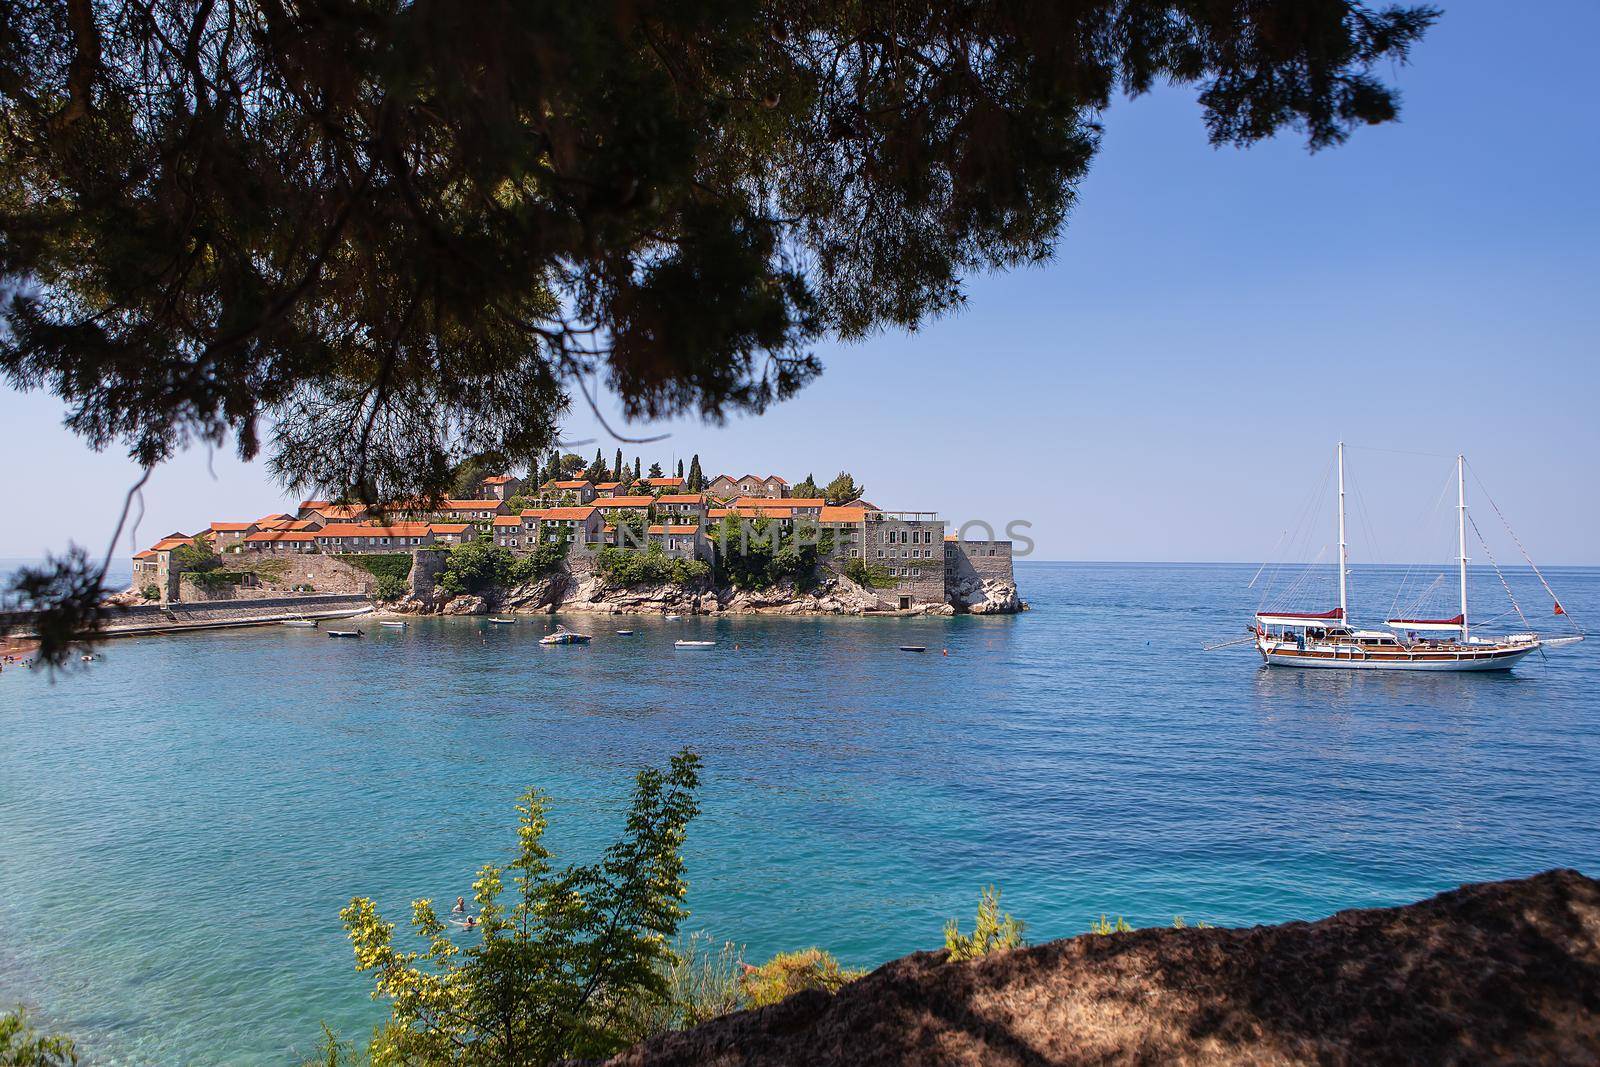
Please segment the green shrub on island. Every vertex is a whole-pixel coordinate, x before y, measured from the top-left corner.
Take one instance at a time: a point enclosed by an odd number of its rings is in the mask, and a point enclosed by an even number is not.
[[[741,987],[749,1006],[758,1008],[777,1003],[802,990],[820,989],[832,995],[845,985],[863,976],[867,971],[843,968],[831,954],[819,948],[814,947],[794,952],[780,953],[762,965],[749,969],[741,980]]]
[[[375,996],[390,1001],[390,1018],[373,1036],[368,1055],[378,1063],[551,1064],[568,1058],[601,1058],[627,1047],[633,1040],[640,1006],[666,1003],[670,992],[665,974],[680,921],[685,917],[682,848],[689,822],[698,814],[699,758],[687,749],[672,757],[668,770],[646,768],[638,773],[624,835],[597,863],[556,868],[544,841],[549,801],[534,789],[520,797],[517,853],[506,866],[484,865],[473,887],[479,914],[466,948],[451,939],[456,930],[437,916],[429,899],[413,902],[411,926],[429,947],[422,953],[394,946],[395,925],[384,921],[372,900],[358,897],[339,913],[354,948],[357,971],[374,974]],[[500,903],[508,881],[513,890],[510,906]]]
[[[72,1039],[63,1035],[46,1035],[38,1033],[28,1021],[26,1009],[19,1007],[17,1009],[0,1015],[0,1063],[9,1067],[69,1067],[78,1063],[79,1059]]]
[[[870,564],[863,559],[852,558],[845,564],[844,573],[847,578],[864,588],[875,589],[890,588],[897,584],[897,580],[889,573],[888,569],[880,565]]]
[[[409,582],[403,578],[397,578],[392,575],[385,575],[378,578],[374,590],[375,598],[381,601],[390,602],[404,599],[410,592]]]
[[[643,552],[614,546],[603,547],[596,554],[595,568],[611,585],[623,587],[669,584],[686,586],[707,581],[711,572],[710,566],[702,560],[669,557],[659,543],[651,543]]]
[[[414,559],[412,553],[375,553],[369,554],[353,553],[339,555],[334,557],[342,562],[364,569],[380,580],[386,578],[397,578],[403,582],[410,577]]]
[[[174,573],[204,573],[216,570],[222,567],[222,561],[215,551],[210,538],[201,536],[196,538],[193,542],[179,545],[171,551],[169,566]]]
[[[484,536],[448,549],[444,570],[438,580],[439,587],[451,595],[481,595],[502,592],[555,572],[563,564],[568,548],[566,541],[542,544],[530,553],[519,555]]]
[[[792,581],[799,590],[806,591],[814,587],[817,581],[821,560],[832,553],[834,541],[832,531],[818,530],[815,544],[796,545],[794,538],[784,539],[783,528],[776,525],[765,515],[747,521],[728,518],[708,530],[707,535],[717,555],[717,568],[730,584],[740,589],[763,589]]]
[[[1108,920],[1106,914],[1102,913],[1098,920],[1091,924],[1090,932],[1102,936],[1132,931],[1132,927],[1121,915],[1117,916],[1114,923]]]
[[[227,587],[240,585],[245,579],[247,572],[233,570],[211,569],[213,570],[183,572],[201,589],[213,592]]]
[[[949,920],[945,929],[945,945],[950,962],[980,958],[992,952],[1022,947],[1025,943],[1023,939],[1024,923],[1009,914],[1000,912],[1000,891],[993,885],[982,890],[973,933],[964,936],[956,919]]]

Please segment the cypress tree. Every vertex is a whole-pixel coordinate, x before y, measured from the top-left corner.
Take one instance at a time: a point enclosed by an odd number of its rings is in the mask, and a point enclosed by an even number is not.
[[[705,481],[698,454],[694,454],[691,459],[687,480],[687,487],[689,492],[698,492],[703,489]]]
[[[612,472],[612,478],[620,482],[626,477],[626,470],[622,451],[620,447],[616,450]]]
[[[677,463],[676,472],[676,476],[681,479],[684,478],[685,472],[684,461],[680,458]]]

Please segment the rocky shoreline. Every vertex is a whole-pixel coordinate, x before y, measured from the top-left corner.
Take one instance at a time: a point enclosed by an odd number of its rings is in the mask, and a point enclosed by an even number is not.
[[[791,582],[755,591],[702,584],[683,586],[670,583],[644,586],[614,586],[597,573],[578,575],[565,569],[497,596],[466,595],[453,596],[437,590],[432,596],[414,596],[385,606],[387,610],[402,614],[475,615],[497,612],[516,614],[589,613],[609,615],[658,614],[708,615],[935,616],[1013,614],[1027,609],[1013,581],[990,579],[953,589],[945,603],[924,603],[898,610],[883,610],[876,593],[841,575],[829,575],[808,590],[801,590]]]

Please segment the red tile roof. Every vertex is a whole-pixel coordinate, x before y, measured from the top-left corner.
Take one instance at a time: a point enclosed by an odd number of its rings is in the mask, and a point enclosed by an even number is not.
[[[493,485],[500,485],[507,484],[513,481],[513,477],[508,475],[497,475],[488,477],[483,480],[482,484]]]
[[[418,537],[426,535],[430,529],[427,523],[400,523],[387,526],[379,526],[363,524],[342,524],[336,523],[328,525],[311,535],[317,538],[350,537]]]
[[[369,509],[364,505],[328,505],[312,509],[330,520],[354,520],[359,519],[367,515]]]
[[[545,488],[566,489],[580,489],[586,487],[592,487],[592,483],[587,478],[583,479],[554,481],[545,483]]]
[[[212,522],[209,529],[213,532],[237,532],[249,530],[258,524],[250,522]]]
[[[465,533],[471,528],[471,524],[463,523],[436,523],[427,525],[428,531],[435,534],[458,534]]]
[[[153,548],[151,549],[147,549],[137,553],[132,558],[135,560],[141,560],[151,558],[157,554]]]
[[[503,502],[497,499],[490,498],[485,500],[466,500],[452,499],[443,501],[438,510],[443,511],[465,511],[486,510],[493,511],[503,506]]]
[[[608,481],[595,484],[594,488],[598,490],[609,490],[614,489],[621,485],[621,481]]]
[[[865,520],[866,508],[843,506],[825,506],[821,507],[820,521],[825,522],[850,523],[858,523]]]
[[[317,510],[327,506],[332,502],[324,500],[303,500],[299,506],[300,510]]]
[[[671,477],[649,478],[644,479],[645,484],[655,487],[664,488],[672,488],[679,487],[685,484],[684,478],[672,476]]]
[[[520,528],[522,521],[521,516],[517,515],[501,515],[495,517],[493,521],[493,527],[509,527]]]
[[[593,505],[554,507],[538,510],[531,513],[544,520],[586,520],[599,509]],[[525,516],[531,512],[524,512]]]
[[[733,502],[735,507],[755,506],[759,507],[778,506],[796,508],[822,508],[826,502],[823,498],[783,498],[749,497],[740,497]]]
[[[313,533],[302,531],[271,530],[273,531],[260,531],[246,535],[243,540],[247,543],[306,542],[314,541],[317,536]]]
[[[625,508],[643,508],[648,507],[656,502],[654,497],[643,495],[634,495],[632,496],[620,496],[610,498],[598,505],[604,509]]]
[[[658,503],[705,503],[705,493],[686,493],[684,494],[665,494],[656,499]]]

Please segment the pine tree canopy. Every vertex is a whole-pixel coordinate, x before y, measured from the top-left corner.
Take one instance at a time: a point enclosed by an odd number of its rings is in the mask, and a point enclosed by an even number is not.
[[[470,0],[11,0],[0,9],[0,371],[14,387],[48,389],[68,402],[70,425],[97,449],[119,444],[150,466],[191,442],[233,440],[247,459],[268,444],[274,471],[291,487],[378,501],[443,493],[462,457],[493,451],[522,466],[549,445],[578,375],[599,374],[635,417],[758,411],[818,374],[814,342],[916,324],[960,305],[964,275],[1048,258],[1096,149],[1112,98],[1166,81],[1193,87],[1213,142],[1244,145],[1294,127],[1317,149],[1397,115],[1397,93],[1377,76],[1402,60],[1438,14],[1428,7],[1370,8],[1354,0],[1089,0],[1052,4],[994,0],[891,4],[796,0],[493,4]]]

